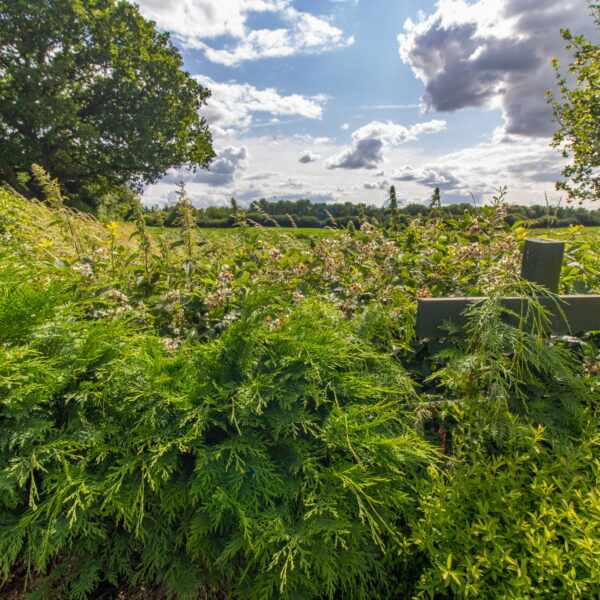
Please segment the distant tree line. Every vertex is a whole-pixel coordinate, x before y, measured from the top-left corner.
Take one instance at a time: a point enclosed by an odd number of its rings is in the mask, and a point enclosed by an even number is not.
[[[212,228],[229,228],[245,223],[267,227],[330,228],[347,228],[351,222],[356,229],[366,220],[384,225],[404,226],[419,215],[426,219],[432,217],[457,217],[468,211],[473,213],[479,209],[472,204],[464,203],[441,205],[435,196],[429,205],[414,203],[399,207],[392,202],[383,207],[350,202],[326,204],[312,202],[308,199],[268,201],[264,199],[254,202],[248,208],[241,208],[233,198],[229,206],[214,206],[192,209],[195,221],[199,227]],[[564,227],[572,225],[600,226],[600,210],[588,210],[582,207],[567,206],[551,207],[540,205],[525,206],[516,204],[507,206],[506,222],[510,225],[523,220],[530,228]],[[178,227],[178,214],[175,206],[147,208],[145,216],[148,226],[155,226],[162,223],[168,227]],[[125,219],[131,218],[132,214],[125,213]]]

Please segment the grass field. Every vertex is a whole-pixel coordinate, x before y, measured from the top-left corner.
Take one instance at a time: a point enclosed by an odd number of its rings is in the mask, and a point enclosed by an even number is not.
[[[274,241],[278,239],[284,234],[291,234],[300,239],[320,239],[342,235],[343,229],[317,228],[263,227],[250,229],[261,231],[261,237]],[[538,238],[552,238],[570,240],[581,238],[590,238],[600,236],[600,227],[572,227],[570,228],[551,228],[529,229],[527,237]],[[225,236],[237,236],[240,232],[240,228],[198,228],[199,236],[206,239],[213,239]],[[157,228],[150,227],[149,231],[156,231]],[[168,231],[178,232],[178,229],[174,228]]]
[[[532,229],[530,237],[552,238],[568,240],[573,240],[579,238],[594,238],[600,236],[600,227],[583,227],[579,228],[559,228],[537,229]]]

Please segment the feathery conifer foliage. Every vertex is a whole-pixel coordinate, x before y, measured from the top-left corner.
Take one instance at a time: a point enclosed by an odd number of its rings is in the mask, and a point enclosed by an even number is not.
[[[403,230],[378,229],[366,221],[358,231],[308,239],[282,231],[275,238],[251,226],[232,236],[212,239],[190,226],[183,240],[146,228],[137,205],[135,224],[101,223],[64,207],[59,194],[43,205],[0,190],[0,594],[6,597],[99,598],[103,597],[296,599],[373,598],[590,598],[598,594],[598,555],[593,546],[599,524],[598,468],[600,453],[597,436],[599,355],[596,336],[548,340],[542,333],[506,325],[495,296],[532,291],[517,277],[522,228],[502,229],[503,199],[457,219],[416,220]],[[450,334],[440,343],[414,340],[415,304],[419,296],[485,294],[491,300],[473,310],[466,337]],[[599,290],[600,243],[571,230],[561,290]]]

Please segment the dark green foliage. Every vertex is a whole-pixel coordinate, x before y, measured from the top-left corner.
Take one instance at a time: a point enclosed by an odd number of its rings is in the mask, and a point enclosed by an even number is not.
[[[433,192],[430,201],[429,207],[431,211],[435,212],[441,210],[441,196],[439,187],[436,187]]]
[[[33,184],[29,192],[23,182],[33,163],[40,163],[53,177],[57,177],[71,201],[93,207],[106,195],[128,186],[137,187],[159,179],[169,167],[187,164],[205,167],[214,155],[205,121],[198,113],[209,94],[183,70],[181,56],[166,34],[157,32],[152,24],[141,17],[136,7],[129,2],[113,0],[1,0],[0,5],[0,180],[25,193],[38,193]]]
[[[301,228],[322,228],[331,226],[331,220],[327,213],[333,215],[339,227],[346,227],[350,221],[357,228],[368,218],[373,221],[404,226],[416,218],[438,218],[441,214],[452,219],[459,219],[466,213],[474,216],[483,210],[466,203],[444,204],[442,213],[422,204],[409,204],[395,211],[396,216],[394,222],[392,207],[386,204],[381,208],[370,205],[366,211],[364,206],[350,203],[321,205],[317,203],[310,203],[308,211],[304,205],[307,200],[291,201],[278,201],[261,203],[261,212],[250,210],[245,211],[239,206],[213,206],[201,209],[193,208],[194,219],[200,228],[225,228],[238,227],[244,223],[258,224],[264,227],[291,227],[290,215],[295,225]],[[600,211],[566,205],[560,205],[552,207],[539,205],[527,206],[511,204],[507,207],[504,221],[509,225],[519,223],[528,228],[540,228],[567,227],[571,225],[600,226]],[[175,207],[168,207],[147,209],[145,216],[148,225],[156,225],[159,214],[163,214],[166,226],[177,227],[177,216]],[[129,214],[124,217],[130,221],[133,215]]]
[[[432,453],[416,433],[413,409],[417,398],[407,374],[388,356],[370,348],[336,310],[307,300],[275,327],[257,302],[249,300],[245,314],[219,339],[169,358],[158,339],[136,332],[123,320],[87,321],[76,313],[64,288],[61,295],[47,294],[44,310],[49,317],[30,328],[27,346],[13,338],[0,350],[0,392],[2,399],[0,454],[1,518],[0,567],[5,578],[20,562],[35,573],[63,573],[60,588],[71,598],[87,597],[101,582],[123,584],[158,583],[182,597],[226,588],[244,598],[296,598],[331,597],[341,589],[345,597],[368,598],[380,593],[385,578],[379,561],[385,552],[401,548],[418,472],[432,460]],[[5,283],[1,313],[14,294]],[[24,301],[28,309],[40,313],[36,297]]]
[[[542,425],[556,435],[577,434],[581,428],[584,408],[588,403],[592,405],[598,401],[597,394],[579,372],[578,357],[558,343],[549,344],[544,339],[544,326],[545,312],[539,304],[530,303],[530,314],[523,320],[530,324],[517,327],[507,324],[503,318],[506,309],[493,299],[470,310],[471,320],[466,330],[468,334],[467,341],[458,340],[456,344],[441,351],[433,357],[439,366],[429,378],[442,388],[446,398],[454,398],[463,403],[480,402],[483,397],[497,405],[497,414],[517,414],[525,416],[533,423]],[[499,421],[493,432],[493,444],[499,444],[506,431]],[[532,290],[525,285],[522,294]]]

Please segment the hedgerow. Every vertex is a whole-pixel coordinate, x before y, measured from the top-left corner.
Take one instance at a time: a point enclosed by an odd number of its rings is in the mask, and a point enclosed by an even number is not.
[[[277,237],[243,225],[236,234],[211,239],[185,222],[186,199],[181,189],[182,238],[160,229],[148,230],[141,218],[132,225],[102,224],[66,209],[57,197],[49,207],[0,191],[0,558],[0,583],[3,597],[16,598],[358,598],[590,598],[598,594],[598,553],[591,541],[598,538],[598,354],[595,335],[560,340],[506,324],[495,297],[527,291],[518,275],[519,244],[526,231],[503,227],[503,201],[457,220],[443,215],[392,232],[373,224],[320,239],[281,233]],[[418,296],[488,294],[490,301],[473,310],[466,337],[451,332],[443,341],[418,342],[414,337],[415,304]],[[562,290],[597,290],[598,243],[571,230]]]

